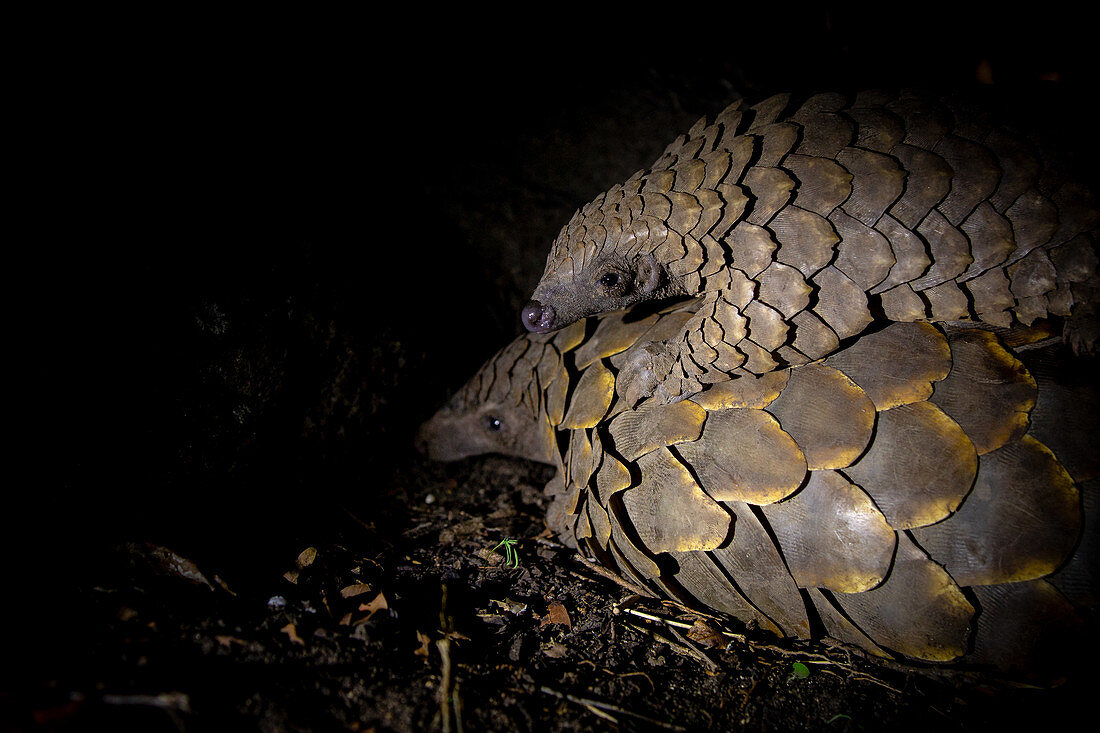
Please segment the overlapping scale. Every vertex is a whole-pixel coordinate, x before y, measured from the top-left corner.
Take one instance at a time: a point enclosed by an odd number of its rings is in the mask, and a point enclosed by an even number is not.
[[[1037,579],[1050,574],[1062,563],[1076,545],[1080,528],[1080,497],[1072,479],[1051,451],[1032,437],[1024,437],[982,456],[973,490],[955,514],[942,523],[913,530],[913,537],[962,585],[988,585]]]
[[[847,617],[837,604],[830,599],[829,594],[817,588],[808,588],[807,594],[817,615],[825,629],[825,633],[832,638],[861,649],[876,656],[884,658],[890,658],[891,654],[877,645],[869,636]]]
[[[886,280],[897,260],[889,240],[882,233],[850,216],[843,211],[837,210],[828,217],[842,239],[837,247],[838,255],[833,264],[863,291],[871,292],[875,287]]]
[[[878,220],[901,196],[905,189],[906,171],[899,166],[896,159],[888,155],[858,148],[846,148],[837,154],[836,159],[852,176],[852,194],[841,206],[848,215],[868,226],[873,226]]]
[[[710,412],[732,408],[748,408],[759,409],[766,406],[776,399],[786,386],[791,372],[784,370],[769,373],[759,377],[745,376],[711,385],[704,391],[691,397],[692,401]]]
[[[576,349],[574,359],[575,368],[582,369],[598,360],[624,351],[654,326],[659,319],[655,313],[639,319],[628,312],[619,312],[612,316],[601,320],[594,334]]]
[[[677,451],[692,468],[700,483],[712,498],[723,501],[747,501],[757,505],[778,501],[796,491],[807,475],[807,459],[798,443],[784,430],[773,416],[760,409],[732,408],[712,412],[707,416],[706,425],[698,439],[677,446]]]
[[[740,502],[725,502],[724,506],[735,515],[732,540],[709,554],[733,580],[742,594],[758,609],[776,623],[785,635],[807,638],[810,633],[809,616],[796,582],[790,574],[780,548],[775,543],[769,531],[754,512],[752,505]]]
[[[970,663],[995,669],[1019,671],[1052,670],[1064,668],[1067,648],[1077,655],[1083,637],[1089,633],[1080,617],[1062,593],[1044,579],[993,586],[980,586],[970,589],[983,610],[977,619],[972,651],[966,657]]]
[[[669,554],[677,561],[677,571],[674,578],[689,598],[719,612],[724,613],[779,635],[783,635],[782,629],[773,621],[753,605],[732,583],[729,575],[708,553],[675,551]]]
[[[642,321],[573,325],[509,355],[477,384],[485,398],[532,374],[515,403],[540,409],[558,432],[560,477],[548,489],[550,526],[582,534],[583,545],[632,580],[786,634],[808,635],[813,626],[873,652],[930,661],[965,660],[1006,664],[1047,641],[1023,631],[1041,617],[1068,618],[1062,590],[1078,584],[1091,542],[1076,545],[1081,519],[1079,483],[1099,474],[1094,421],[1079,418],[1096,404],[1080,397],[1081,385],[1031,379],[1033,363],[1003,346],[1018,335],[948,329],[921,322],[972,320],[1007,329],[1073,313],[1097,293],[1096,206],[1081,188],[1052,173],[1044,153],[1024,138],[952,103],[873,91],[848,102],[838,95],[817,95],[800,106],[785,94],[699,122],[652,166],[581,209],[560,234],[546,268],[554,282],[582,282],[585,269],[610,252],[627,259],[652,252],[676,288],[696,297],[692,304]],[[639,365],[667,387],[622,398]],[[843,536],[856,543],[845,557]]]
[[[1042,336],[943,328],[925,323],[899,323],[865,335],[823,361],[715,382],[686,400],[668,404],[650,398],[633,407],[614,397],[620,367],[655,336],[694,319],[701,304],[691,300],[641,317],[652,318],[625,350],[576,369],[578,354],[600,353],[608,336],[632,321],[618,313],[559,343],[540,336],[506,349],[471,382],[487,395],[499,395],[504,375],[517,390],[523,373],[537,383],[546,430],[565,390],[568,418],[551,441],[558,473],[546,488],[548,527],[648,591],[717,611],[784,635],[807,637],[816,628],[875,654],[937,663],[954,661],[1010,667],[1047,660],[1047,644],[1072,642],[1076,622],[1072,602],[1096,602],[1095,543],[1082,537],[1081,482],[1100,475],[1100,462],[1093,447],[1098,418],[1094,381],[1059,371],[1064,352],[1042,348],[1024,352],[1028,366],[1004,344],[1033,344]]]
[[[826,217],[852,194],[852,174],[836,161],[828,158],[813,155],[793,154],[785,159],[783,165],[800,184],[793,202],[799,207]]]
[[[835,254],[834,246],[841,240],[828,220],[815,213],[792,205],[781,210],[770,220],[769,225],[780,245],[776,257],[777,261],[798,269],[804,276],[809,277],[823,268],[832,260]]]
[[[622,412],[609,423],[608,432],[619,455],[630,462],[658,448],[698,439],[703,430],[707,415],[707,411],[695,403],[687,400],[667,405],[651,400],[639,405],[637,409]]]
[[[645,454],[636,461],[641,475],[639,483],[621,494],[623,505],[642,544],[651,552],[692,551],[712,550],[722,545],[730,531],[731,516],[702,490],[687,467],[667,449],[663,448]]]
[[[936,662],[948,662],[966,654],[971,626],[974,621],[975,609],[948,573],[911,542],[904,533],[899,533],[897,549],[889,577],[882,585],[869,591],[851,594],[837,593],[832,597],[846,615],[880,647],[920,660]]]
[[[895,325],[878,332],[865,335],[850,347],[828,357],[823,363],[842,372],[865,392],[879,411],[927,399],[933,394],[933,385],[948,377],[953,363],[953,353],[948,341],[941,332],[931,325],[923,323],[906,323]],[[893,364],[890,369],[882,369],[883,363]]]
[[[656,381],[677,380],[662,392],[669,400],[742,369],[757,373],[829,354],[846,338],[862,333],[876,317],[899,321],[981,320],[1002,327],[1070,313],[1091,290],[1060,270],[1074,268],[1073,258],[1047,257],[1046,250],[1079,236],[1100,224],[1100,210],[1086,188],[1051,173],[1048,157],[1018,133],[999,126],[976,106],[953,99],[938,100],[905,93],[863,92],[850,101],[840,94],[818,94],[796,105],[791,95],[776,95],[745,110],[734,104],[709,123],[704,118],[671,144],[656,164],[582,208],[559,236],[547,266],[547,280],[576,280],[577,273],[600,259],[601,248],[623,254],[656,253],[669,275],[690,294],[704,295],[731,287],[725,273],[738,270],[754,280],[755,297],[784,315],[788,330],[772,328],[765,339],[735,332],[718,342],[700,327],[694,339],[671,337],[665,341],[672,360],[656,376]],[[834,343],[819,329],[813,342],[794,343],[794,318],[811,307],[838,339]],[[804,282],[778,284],[776,264],[797,270]],[[861,307],[856,289],[881,297]],[[1097,282],[1094,261],[1084,278]]]
[[[950,334],[952,368],[947,377],[935,384],[935,392],[929,399],[960,425],[977,450],[978,455],[983,455],[1021,437],[1028,427],[1030,412],[1036,401],[1036,383],[1024,365],[1004,348],[992,333],[978,330],[962,330]]]
[[[812,470],[842,468],[850,465],[863,453],[869,442],[875,422],[875,406],[866,393],[840,371],[818,364],[811,364],[791,371],[787,386],[779,397],[764,409],[776,418],[784,431],[791,436],[804,453],[808,468]]]
[[[874,319],[869,309],[865,291],[836,267],[831,264],[815,274],[812,281],[817,288],[817,302],[812,309],[832,330],[841,339],[859,335]]]
[[[788,500],[763,506],[762,510],[777,538],[787,564],[798,585],[805,588],[821,588],[844,593],[858,593],[876,587],[884,580],[890,567],[896,543],[895,532],[867,494],[836,471],[812,471],[804,488]]]
[[[597,361],[584,370],[578,378],[570,396],[568,409],[559,425],[565,429],[591,428],[597,424],[607,413],[614,395],[615,377],[602,362]]]
[[[979,466],[974,445],[960,426],[935,405],[928,402],[917,402],[896,407],[878,414],[874,441],[858,461],[844,470],[845,474],[868,492],[893,526],[899,529],[918,527],[940,521],[956,510],[972,487]]]

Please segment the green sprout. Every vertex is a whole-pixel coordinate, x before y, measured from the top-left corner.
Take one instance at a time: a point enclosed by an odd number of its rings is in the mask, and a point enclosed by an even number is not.
[[[505,538],[493,548],[493,552],[497,551],[502,547],[504,548],[505,562],[505,567],[518,568],[519,564],[519,556],[516,548],[517,540],[510,538]]]
[[[809,676],[810,672],[809,668],[804,664],[800,662],[792,662],[792,673],[791,678],[805,679]]]

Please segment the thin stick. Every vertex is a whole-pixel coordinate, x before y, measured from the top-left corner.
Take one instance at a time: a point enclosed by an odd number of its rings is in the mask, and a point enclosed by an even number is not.
[[[591,562],[578,553],[574,558],[578,562],[594,572],[612,581],[638,595],[649,597],[653,596],[652,592],[642,588],[620,577],[613,572],[601,566]]]
[[[628,608],[623,610],[627,613],[652,621],[666,624],[670,626],[677,626],[686,629],[690,629],[694,626],[685,622],[677,621],[634,609]]]
[[[668,730],[685,731],[683,727],[654,719],[609,703],[588,698],[583,698],[557,691],[545,686],[540,686],[539,691],[581,705],[595,712],[594,708],[634,718]]]
[[[450,699],[453,686],[450,653],[450,641],[446,638],[435,641],[442,660],[441,682],[439,691],[441,720],[441,726],[443,733],[451,733],[451,710]]]

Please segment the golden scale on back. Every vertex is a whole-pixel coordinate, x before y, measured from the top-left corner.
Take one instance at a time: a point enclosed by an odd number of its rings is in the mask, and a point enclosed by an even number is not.
[[[420,432],[430,456],[443,459],[494,451],[547,462],[559,469],[548,487],[548,524],[567,543],[654,593],[741,619],[784,636],[807,638],[817,629],[878,656],[1029,671],[1049,669],[1085,630],[1079,609],[1096,609],[1094,542],[1082,495],[1098,491],[1095,384],[1071,376],[1082,364],[1038,319],[1065,316],[1076,351],[1089,351],[1097,272],[1092,229],[1098,221],[1085,188],[1052,177],[1022,140],[935,101],[869,94],[850,105],[838,95],[821,95],[783,119],[784,96],[745,112],[733,107],[677,140],[654,166],[580,210],[559,236],[525,322],[536,329],[503,349]],[[569,288],[598,281],[610,270],[619,275],[617,299],[570,294]],[[695,295],[673,305],[646,304],[650,293]],[[603,314],[600,302],[631,307]]]

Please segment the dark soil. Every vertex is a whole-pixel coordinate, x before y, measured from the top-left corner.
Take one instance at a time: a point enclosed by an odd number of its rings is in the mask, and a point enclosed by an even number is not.
[[[38,420],[15,425],[33,476],[18,480],[7,520],[6,637],[0,720],[10,730],[504,730],[957,730],[1035,720],[1058,726],[1084,705],[1095,679],[1077,678],[1052,689],[1026,689],[886,667],[839,648],[783,641],[634,594],[551,539],[541,518],[547,467],[491,456],[445,465],[428,463],[413,450],[414,430],[490,355],[519,332],[517,312],[539,277],[550,241],[576,208],[653,160],[676,135],[741,95],[756,99],[773,91],[971,83],[984,58],[1010,97],[1063,100],[1096,81],[1071,44],[1021,25],[941,39],[934,54],[915,51],[931,28],[912,27],[900,38],[843,15],[822,13],[787,24],[782,45],[733,40],[684,55],[627,33],[638,54],[608,54],[609,32],[513,39],[445,34],[410,42],[402,54],[360,56],[365,40],[261,40],[232,33],[199,49],[191,40],[160,43],[56,75],[84,123],[47,128],[70,175],[46,229],[48,283],[20,318],[47,345],[32,398]],[[1034,80],[1053,67],[1063,74],[1054,93]],[[505,557],[506,539],[515,539],[516,568]],[[704,25],[733,27],[734,19],[712,19]]]

